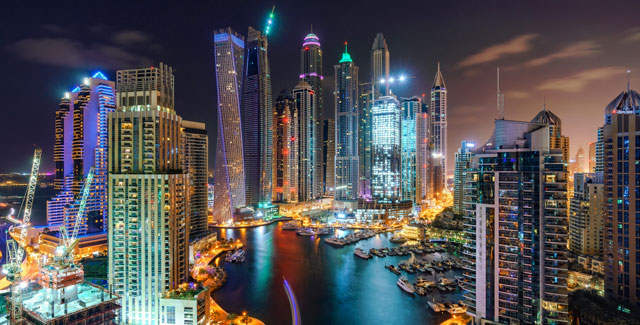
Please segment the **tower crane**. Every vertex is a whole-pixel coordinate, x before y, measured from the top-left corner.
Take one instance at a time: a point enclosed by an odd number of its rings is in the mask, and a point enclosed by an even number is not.
[[[61,245],[57,247],[57,253],[68,262],[73,262],[73,251],[78,241],[77,237],[79,228],[81,223],[86,205],[90,192],[90,188],[94,175],[94,168],[91,167],[83,186],[81,194],[81,198],[79,202],[77,214],[73,223],[73,229],[71,230],[71,234],[68,233],[66,225],[61,228]]]
[[[22,269],[21,265],[24,257],[25,250],[20,244],[26,246],[27,235],[29,226],[37,180],[40,164],[42,152],[41,148],[35,148],[31,172],[26,194],[23,200],[23,204],[20,209],[24,211],[22,223],[19,226],[19,232],[18,243],[15,239],[8,238],[7,243],[7,251],[9,255],[8,262],[4,265],[3,270],[7,275],[7,280],[12,282],[11,290],[12,302],[11,306],[12,310],[12,317],[14,321],[21,319],[22,315],[22,290],[26,284],[20,282],[22,278]]]

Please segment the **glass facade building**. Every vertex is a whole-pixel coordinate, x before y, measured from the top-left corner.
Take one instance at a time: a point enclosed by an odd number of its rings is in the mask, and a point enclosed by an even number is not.
[[[298,196],[299,140],[298,136],[299,128],[299,118],[293,98],[291,94],[288,90],[283,90],[275,101],[273,123],[274,128],[273,137],[273,187],[272,200],[276,202],[298,202]]]
[[[471,153],[475,148],[475,142],[462,141],[461,146],[458,150],[455,155],[454,185],[453,206],[454,213],[461,213],[464,211],[463,202],[463,189],[466,177],[466,173],[471,157]]]
[[[402,113],[400,104],[395,97],[388,96],[384,96],[374,101],[372,112],[372,124],[374,132],[372,138],[373,161],[372,170],[372,195],[374,199],[381,200],[400,200],[402,184],[401,181],[401,129]]]
[[[373,100],[375,100],[382,96],[389,96],[389,83],[386,81],[389,79],[390,67],[390,55],[387,43],[382,33],[378,33],[375,38],[372,47],[370,55],[371,65],[371,85]]]
[[[371,173],[373,160],[372,151],[372,116],[371,112],[373,101],[371,83],[361,83],[358,101],[358,146],[359,168],[359,196],[366,199],[371,199]]]
[[[431,140],[433,153],[437,156],[440,161],[436,165],[442,169],[438,176],[442,180],[433,180],[434,184],[446,184],[447,153],[447,89],[440,69],[440,65],[438,62],[438,68],[431,91],[430,105],[431,131]]]
[[[417,159],[417,118],[421,111],[422,106],[420,97],[414,97],[413,98],[403,99],[401,103],[402,107],[401,138],[402,162],[402,199],[411,201],[416,203]]]
[[[306,82],[301,80],[293,90],[293,95],[295,110],[298,114],[298,136],[297,134],[299,154],[298,161],[299,165],[298,184],[298,201],[309,201],[317,198],[322,194],[320,146],[316,143],[320,140],[320,136],[319,124],[316,119],[317,115],[317,110],[315,93],[311,86]]]
[[[184,169],[189,175],[190,217],[190,233],[191,237],[205,235],[208,231],[208,137],[205,123],[182,120],[182,157],[183,161],[182,165]]]

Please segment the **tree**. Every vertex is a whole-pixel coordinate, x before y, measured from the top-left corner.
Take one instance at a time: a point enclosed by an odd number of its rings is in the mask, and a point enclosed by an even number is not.
[[[231,324],[233,324],[233,320],[235,320],[238,316],[237,314],[233,313],[229,313],[226,318],[226,320],[231,321]]]

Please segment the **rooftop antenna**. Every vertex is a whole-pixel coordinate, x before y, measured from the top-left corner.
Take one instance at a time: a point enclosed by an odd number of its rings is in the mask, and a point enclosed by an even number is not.
[[[272,10],[269,15],[267,22],[267,24],[265,30],[265,35],[268,35],[270,31],[270,29],[272,25],[274,17],[275,5],[273,5]]]
[[[504,120],[504,95],[500,87],[500,80],[499,67],[497,67],[497,101],[498,119],[503,120]]]
[[[544,96],[543,99],[543,110],[545,111],[547,110],[546,103],[546,96]]]
[[[629,68],[627,71],[627,93],[629,93],[630,89],[630,72],[631,72]]]
[[[310,33],[313,33],[313,27],[311,23],[310,26]]]

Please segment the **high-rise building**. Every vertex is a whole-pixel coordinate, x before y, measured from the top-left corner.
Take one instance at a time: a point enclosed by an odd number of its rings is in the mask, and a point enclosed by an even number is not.
[[[321,133],[322,137],[321,160],[321,186],[322,184],[321,194],[329,196],[333,196],[335,187],[335,151],[336,147],[335,144],[335,119],[324,119],[322,122],[322,128]]]
[[[372,100],[376,100],[380,97],[389,95],[388,81],[390,70],[390,56],[387,43],[382,33],[378,33],[373,42],[370,56],[371,62],[371,78]]]
[[[596,164],[596,146],[597,142],[590,142],[589,145],[588,159],[588,163],[589,173],[593,173],[595,172]]]
[[[463,191],[466,179],[466,174],[470,164],[471,156],[472,151],[475,149],[475,142],[461,141],[461,146],[458,150],[455,155],[454,184],[453,203],[454,201],[453,210],[454,212],[460,214],[464,212],[464,207],[463,203],[464,195]]]
[[[345,50],[338,64],[334,65],[335,75],[335,180],[334,186],[336,200],[356,200],[359,195],[358,184],[359,186],[359,140],[358,133],[359,129],[358,108],[358,89],[359,85],[358,78],[358,68],[353,62],[350,55],[347,50],[345,41]]]
[[[421,114],[422,106],[421,98],[416,96],[411,98],[401,99],[402,110],[401,133],[402,176],[402,199],[411,201],[417,203],[418,201],[416,197],[417,177],[417,116]]]
[[[275,102],[273,122],[274,129],[273,134],[273,189],[272,200],[276,202],[298,202],[298,185],[299,151],[298,147],[299,141],[299,118],[291,92],[285,89],[281,91]]]
[[[306,201],[316,199],[322,194],[322,181],[320,147],[317,142],[320,140],[320,134],[317,111],[315,92],[309,84],[302,79],[293,90],[294,108],[298,115],[298,133],[297,137],[299,154],[298,159],[299,166],[298,171],[298,201]]]
[[[416,204],[423,205],[427,203],[431,191],[430,186],[431,163],[432,159],[430,137],[430,126],[429,109],[428,105],[424,100],[424,94],[422,97],[421,109],[416,118],[416,194]]]
[[[576,166],[576,172],[579,173],[583,173],[588,172],[587,169],[586,159],[584,151],[584,149],[580,146],[577,151],[575,158]]]
[[[244,75],[242,86],[242,102],[241,117],[246,194],[246,205],[257,207],[259,202],[270,203],[272,190],[272,129],[273,109],[271,83],[271,77],[268,56],[268,45],[267,36],[249,26],[247,36]]]
[[[442,169],[438,176],[442,178],[442,180],[432,180],[437,184],[441,183],[446,185],[447,151],[447,90],[440,68],[440,64],[438,63],[437,71],[431,91],[430,105],[431,131],[431,141],[433,148],[433,155],[441,160],[435,165],[440,167]]]
[[[640,233],[639,229],[640,221],[640,153],[640,94],[627,88],[608,105],[605,110],[605,123],[601,129],[603,149],[604,187],[605,204],[604,225],[605,296],[615,299],[629,306],[640,306]]]
[[[550,148],[550,124],[497,119],[494,132],[484,146],[473,152],[464,192],[465,226],[469,241],[462,253],[465,259],[465,280],[459,283],[463,289],[468,308],[467,312],[476,318],[476,323],[483,319],[501,323],[540,324],[569,324],[567,287],[568,267],[567,236],[567,173],[561,150]]]
[[[115,110],[115,85],[113,81],[109,81],[103,73],[97,72],[91,77],[85,78],[82,84],[78,86],[71,92],[65,94],[60,103],[59,108],[56,112],[54,153],[55,171],[55,188],[60,191],[51,200],[47,201],[47,223],[51,226],[59,226],[64,224],[68,229],[72,229],[79,206],[76,198],[80,193],[89,170],[94,167],[94,176],[90,189],[90,194],[78,233],[83,234],[87,231],[86,219],[103,219],[103,226],[107,221],[107,155],[108,151],[107,138],[107,115]]]
[[[531,123],[540,123],[549,125],[550,139],[550,143],[551,149],[561,149],[563,156],[563,161],[568,164],[570,161],[570,144],[569,137],[564,136],[562,133],[562,128],[561,119],[555,114],[546,108],[546,104],[541,111],[532,119]]]
[[[189,200],[189,176],[184,170],[182,155],[181,117],[174,111],[174,76],[171,68],[161,63],[156,67],[118,71],[116,87],[117,111],[109,114],[109,153],[108,158],[109,174],[108,181],[109,195],[108,254],[108,282],[114,292],[122,297],[122,322],[132,324],[156,324],[161,317],[160,302],[163,293],[177,287],[188,280]]]
[[[245,181],[242,128],[240,109],[243,71],[244,43],[244,38],[229,28],[217,30],[214,34],[214,54],[217,88],[217,99],[218,129],[214,179],[215,183],[214,212],[214,221],[220,222],[232,219],[237,208],[245,206]]]
[[[371,174],[373,158],[372,157],[372,117],[371,112],[373,101],[371,86],[371,83],[361,83],[358,102],[358,146],[359,168],[359,197],[367,198],[371,198]]]
[[[593,174],[576,173],[574,176],[574,183],[573,196],[570,201],[569,228],[569,250],[578,255],[602,256],[604,240],[603,235],[603,225],[604,186],[601,173]]]
[[[206,127],[204,123],[188,121],[182,120],[182,150],[183,168],[189,175],[190,228],[190,235],[193,237],[205,234],[208,229],[208,137]]]
[[[400,104],[396,98],[391,96],[383,96],[374,101],[372,112],[372,126],[374,131],[372,138],[373,161],[372,170],[372,197],[380,201],[400,200],[402,195],[401,168],[401,129],[402,113]]]
[[[322,51],[318,36],[311,32],[304,38],[301,50],[301,66],[300,79],[308,83],[316,94],[316,99],[317,113],[316,119],[319,125],[322,119],[324,103],[323,100],[323,78],[324,80],[322,65]]]

